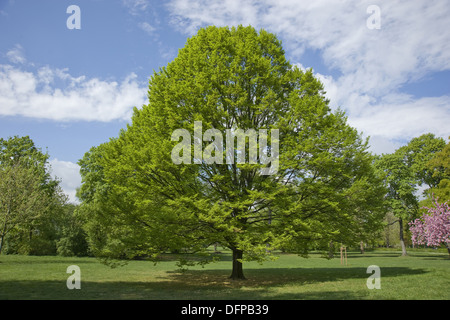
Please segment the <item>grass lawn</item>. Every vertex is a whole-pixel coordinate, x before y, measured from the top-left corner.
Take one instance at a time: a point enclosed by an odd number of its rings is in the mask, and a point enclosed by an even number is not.
[[[156,299],[161,300],[182,299],[223,299],[227,300],[244,299],[309,299],[400,299],[404,300],[417,299],[450,300],[450,261],[447,253],[427,251],[410,250],[408,257],[402,257],[400,251],[384,250],[375,250],[361,254],[357,252],[348,252],[348,266],[341,265],[339,257],[329,260],[323,259],[317,254],[313,254],[308,258],[302,258],[293,254],[279,254],[279,259],[261,264],[250,262],[244,263],[244,273],[248,280],[234,281],[227,279],[231,272],[231,257],[229,253],[220,254],[222,260],[203,267],[191,267],[188,271],[180,272],[171,256],[156,265],[148,261],[131,261],[125,266],[113,268],[104,265],[94,258],[71,258],[47,256],[41,257],[34,256],[0,255],[0,299]],[[78,265],[81,271],[81,290],[68,290],[65,282],[70,275],[65,272],[69,265]],[[369,265],[378,265],[381,271],[381,289],[368,289],[366,283],[369,276],[366,272]]]

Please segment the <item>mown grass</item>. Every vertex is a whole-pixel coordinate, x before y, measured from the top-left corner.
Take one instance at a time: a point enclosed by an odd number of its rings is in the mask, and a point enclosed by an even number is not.
[[[333,300],[338,299],[399,299],[406,300],[421,299],[446,300],[450,299],[450,261],[446,253],[421,251],[410,251],[408,256],[402,257],[400,251],[382,250],[364,253],[350,252],[348,256],[348,265],[341,265],[339,257],[327,261],[318,254],[313,254],[308,258],[302,258],[293,254],[279,254],[277,260],[263,263],[248,262],[244,264],[244,273],[248,280],[236,281],[228,279],[231,269],[231,258],[229,253],[220,253],[221,261],[209,264],[204,267],[192,267],[183,273],[178,269],[172,255],[155,265],[148,261],[130,261],[126,266],[111,268],[101,263],[96,258],[68,258],[47,256],[43,257],[12,255],[0,255],[0,299],[145,299],[160,300],[223,299],[227,300],[246,299],[306,299],[310,300],[321,299]],[[78,265],[81,271],[81,290],[69,290],[66,285],[66,281],[69,276],[66,272],[68,265]],[[366,280],[371,274],[365,273],[369,265],[378,265],[381,271],[381,289],[367,289]]]

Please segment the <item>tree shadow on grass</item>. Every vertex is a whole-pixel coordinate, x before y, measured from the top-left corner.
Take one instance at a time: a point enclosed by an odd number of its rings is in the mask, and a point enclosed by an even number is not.
[[[199,286],[220,285],[224,287],[237,288],[247,287],[247,288],[283,286],[291,284],[305,285],[306,284],[318,284],[327,282],[338,281],[353,279],[364,279],[364,284],[369,275],[365,267],[356,267],[352,268],[278,268],[244,269],[246,280],[232,280],[228,278],[231,270],[190,270],[183,272],[172,271],[168,272],[172,281],[194,286]],[[395,277],[399,276],[425,274],[428,271],[421,269],[412,269],[404,267],[382,267],[383,276]]]
[[[432,256],[429,254],[417,254],[413,253],[408,255],[411,255],[409,256],[420,258],[424,260],[450,260],[450,256],[448,254],[436,253]]]
[[[185,299],[196,299],[196,293],[208,292],[209,296],[200,296],[199,299],[250,299],[289,300],[293,299],[306,300],[354,300],[363,299],[368,296],[369,291],[366,286],[367,278],[372,274],[367,274],[367,269],[360,267],[352,268],[269,268],[253,269],[249,268],[244,270],[246,280],[238,281],[229,279],[230,270],[190,270],[183,272],[169,272],[172,285],[181,284],[190,290],[191,294]],[[422,269],[412,269],[405,267],[382,267],[382,277],[396,277],[420,275],[429,272]],[[348,280],[353,284],[344,284]],[[229,293],[224,296],[225,291]]]
[[[97,299],[104,300],[119,299],[178,300],[235,300],[246,299],[257,300],[262,299],[273,300],[278,299],[289,300],[293,299],[316,300],[352,300],[365,298],[361,294],[367,295],[369,290],[365,286],[368,275],[365,268],[269,268],[265,269],[245,269],[246,280],[238,281],[227,278],[231,270],[220,269],[214,270],[190,270],[183,272],[167,272],[166,276],[143,281],[122,281],[118,280],[98,282],[81,280],[81,289],[69,290],[66,285],[66,279],[59,281],[22,280],[18,281],[0,281],[0,299],[50,300],[73,299],[82,299],[86,300]],[[398,267],[383,267],[382,276],[394,277],[398,276],[424,274],[426,270]],[[348,287],[335,288],[323,286],[328,282],[334,282],[344,281],[352,279],[360,279],[361,285],[358,290]],[[298,290],[304,286],[308,286],[313,289],[307,291]]]

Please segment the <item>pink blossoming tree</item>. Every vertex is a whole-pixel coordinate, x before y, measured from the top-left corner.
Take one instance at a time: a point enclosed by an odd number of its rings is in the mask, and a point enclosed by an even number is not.
[[[409,223],[412,236],[412,240],[413,244],[432,246],[438,246],[442,244],[445,244],[448,250],[450,258],[450,208],[447,202],[443,203],[439,203],[437,198],[433,199],[434,207],[423,207],[428,210],[428,214],[425,214],[421,217]]]

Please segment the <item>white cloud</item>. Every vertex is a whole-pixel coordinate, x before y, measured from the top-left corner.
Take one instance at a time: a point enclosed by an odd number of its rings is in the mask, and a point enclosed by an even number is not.
[[[357,89],[370,90],[394,86],[414,78],[420,77],[429,70],[450,69],[450,34],[447,30],[450,7],[441,1],[407,1],[403,2],[381,1],[380,6],[382,23],[380,31],[367,29],[366,21],[369,17],[365,9],[374,1],[331,1],[317,0],[313,2],[291,1],[242,1],[228,0],[215,3],[211,5],[205,0],[192,1],[175,0],[168,6],[172,13],[173,22],[185,32],[193,35],[199,27],[212,24],[221,26],[225,25],[250,24],[257,28],[264,28],[285,38],[284,46],[295,48],[303,45],[313,49],[320,49],[328,66],[337,68],[344,73],[355,73],[356,79],[363,78],[365,82],[353,81]]]
[[[431,132],[444,137],[449,133],[450,97],[446,96],[440,97],[428,97],[417,99],[413,99],[407,96],[396,95],[384,98],[376,107],[368,108],[359,115],[350,119],[350,123],[358,128],[362,128],[369,134],[386,138],[393,137],[411,137],[426,133]]]
[[[140,107],[146,102],[147,87],[137,81],[137,76],[133,73],[129,74],[122,82],[99,80],[98,78],[74,77],[69,74],[66,69],[54,69],[47,67],[41,68],[35,72],[24,71],[10,65],[0,65],[0,116],[14,115],[63,121],[75,120],[96,121],[111,121],[117,119],[128,120],[131,116],[133,106]],[[62,87],[57,87],[57,83],[63,83]]]
[[[154,36],[155,34],[156,28],[151,25],[150,24],[146,22],[143,22],[139,24],[139,27],[149,35]]]
[[[403,145],[403,143],[391,139],[378,136],[370,136],[369,144],[370,146],[369,150],[374,153],[379,155],[393,153],[397,149]]]
[[[138,15],[140,13],[144,12],[147,8],[149,4],[149,1],[147,0],[122,0],[123,5],[128,8],[130,14],[134,15]]]
[[[445,1],[418,0],[414,1],[379,1],[375,3],[371,0],[337,1],[316,0],[312,2],[295,0],[273,1],[250,1],[227,0],[212,4],[205,0],[190,1],[184,0],[173,0],[168,6],[172,16],[172,23],[183,32],[193,35],[199,27],[210,25],[225,26],[243,24],[265,29],[276,34],[283,39],[283,44],[291,55],[288,59],[301,66],[301,55],[308,49],[318,52],[326,66],[339,72],[340,76],[316,74],[322,81],[333,109],[339,106],[348,112],[350,122],[360,130],[373,137],[377,142],[390,140],[389,149],[399,141],[412,138],[426,132],[431,132],[446,138],[450,133],[448,124],[450,120],[450,93],[439,97],[424,97],[414,98],[401,93],[401,87],[405,84],[417,81],[435,72],[450,69],[450,34],[448,27],[450,8]],[[370,15],[366,10],[372,4],[379,5],[381,12],[381,29],[368,29],[366,22]]]
[[[21,45],[17,44],[16,44],[14,48],[8,51],[6,54],[7,59],[12,63],[17,64],[22,64],[26,62],[26,60],[23,48]]]
[[[68,195],[69,201],[73,203],[77,203],[78,201],[76,197],[76,189],[81,186],[81,177],[79,172],[80,168],[78,165],[69,161],[62,161],[57,159],[53,159],[49,161],[51,168],[51,172],[52,176],[57,178],[61,180],[61,188],[63,189],[64,193]]]
[[[399,2],[381,1],[380,6],[382,23],[380,31],[367,29],[366,22],[370,15],[365,11],[374,1],[332,1],[318,0],[311,2],[293,0],[277,1],[250,1],[228,0],[211,3],[205,0],[192,1],[182,0],[174,0],[167,6],[171,11],[174,23],[183,31],[193,35],[199,27],[213,24],[221,26],[225,25],[250,24],[257,28],[265,28],[280,35],[287,40],[283,43],[288,47],[297,47],[305,44],[309,48],[323,50],[323,56],[329,67],[335,67],[346,73],[360,70],[365,73],[369,72],[374,76],[393,75],[388,78],[394,80],[400,77],[403,81],[410,79],[412,75],[421,74],[432,69],[450,68],[450,49],[450,33],[446,31],[450,8],[445,2],[424,0]],[[386,84],[377,82],[377,86]]]

